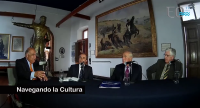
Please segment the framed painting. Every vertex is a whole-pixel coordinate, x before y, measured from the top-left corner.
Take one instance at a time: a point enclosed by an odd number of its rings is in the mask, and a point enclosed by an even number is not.
[[[12,36],[12,52],[23,52],[24,50],[24,37],[22,36]]]
[[[10,55],[10,39],[11,35],[9,34],[0,34],[0,60],[9,60],[10,58],[9,59]]]
[[[95,44],[96,50],[96,58],[121,58],[124,51],[130,51],[132,52],[134,57],[156,57],[157,55],[157,40],[155,23],[153,9],[151,0],[136,0],[129,3],[120,6],[115,8],[96,16],[96,40]]]
[[[171,43],[162,43],[161,46],[161,50],[162,52],[166,50],[167,48],[171,48]]]

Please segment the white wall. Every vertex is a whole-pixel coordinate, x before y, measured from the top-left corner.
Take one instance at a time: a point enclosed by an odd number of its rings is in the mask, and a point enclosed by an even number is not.
[[[152,3],[154,11],[155,20],[157,36],[157,43],[158,57],[156,57],[134,58],[134,60],[138,62],[142,67],[142,71],[145,76],[146,74],[146,69],[150,66],[157,61],[157,59],[163,58],[164,56],[163,57],[164,52],[161,52],[161,43],[171,43],[171,47],[175,48],[177,51],[177,59],[180,59],[181,62],[184,63],[184,55],[183,38],[180,18],[174,17],[176,18],[169,18],[167,14],[167,6],[173,7],[177,7],[177,4],[175,0],[152,0]],[[131,0],[116,0],[111,3],[110,2],[106,4],[109,0],[105,0],[102,4],[95,3],[87,8],[81,12],[87,14],[85,15],[91,14],[92,16],[90,21],[82,20],[84,19],[73,18],[73,20],[77,21],[71,27],[71,31],[70,46],[79,39],[79,33],[77,33],[82,27],[87,26],[88,26],[89,31],[88,35],[89,41],[90,44],[91,42],[91,50],[95,50],[95,16],[111,9],[121,5],[133,1]],[[95,54],[91,56],[91,61],[111,61],[111,63],[100,63],[92,62],[91,66],[93,67],[93,71],[94,75],[104,76],[106,77],[110,77],[110,70],[111,66],[113,68],[118,64],[122,63],[122,59],[120,58],[114,58],[110,59],[102,58],[95,58]],[[74,64],[73,63],[70,59],[70,64]],[[105,3],[105,4],[102,9],[101,6],[102,8],[103,3]],[[144,76],[143,79],[145,79]]]
[[[35,5],[22,3],[13,2],[5,1],[0,1],[0,11],[13,12],[21,13],[32,14],[36,15],[36,19],[35,22],[39,22],[39,18],[43,15],[47,17],[47,20],[46,25],[50,28],[54,35],[54,55],[55,57],[59,57],[59,48],[64,46],[65,50],[65,55],[64,53],[65,58],[60,58],[59,61],[55,61],[54,64],[54,69],[57,71],[61,69],[65,70],[69,69],[65,66],[71,65],[67,62],[70,58],[70,53],[69,49],[70,43],[70,32],[71,34],[70,20],[67,21],[60,26],[60,28],[56,28],[56,24],[65,16],[70,12],[58,9]],[[17,18],[15,16],[12,21],[12,18],[13,17],[1,16],[0,16],[0,33],[5,34],[11,34],[11,36],[24,36],[24,52],[11,52],[11,46],[10,49],[10,60],[8,61],[14,61],[17,59],[24,57],[24,53],[26,49],[30,46],[30,39],[33,34],[33,30],[31,29],[24,28],[15,26],[11,23],[14,22],[18,22],[30,24],[32,23],[32,19],[22,18]]]

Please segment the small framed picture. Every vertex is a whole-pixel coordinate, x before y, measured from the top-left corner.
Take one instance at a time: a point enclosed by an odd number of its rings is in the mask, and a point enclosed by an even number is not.
[[[12,52],[23,52],[24,50],[24,37],[22,36],[12,36]]]
[[[167,48],[171,48],[171,43],[162,43],[161,46],[161,51],[165,51]]]

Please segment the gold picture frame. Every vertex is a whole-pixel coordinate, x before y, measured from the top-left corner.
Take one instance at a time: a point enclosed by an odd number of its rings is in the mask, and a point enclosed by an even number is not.
[[[22,36],[12,36],[12,52],[23,52],[24,50],[24,37]]]
[[[95,52],[96,58],[121,58],[124,51],[130,51],[133,53],[133,57],[156,57],[157,55],[157,40],[155,22],[153,9],[151,0],[136,0],[129,3],[120,6],[103,13],[96,16],[95,25],[96,23],[95,38],[96,42],[95,43],[95,48],[96,48]]]
[[[11,35],[9,34],[0,34],[0,60],[9,60],[10,58],[10,39]]]

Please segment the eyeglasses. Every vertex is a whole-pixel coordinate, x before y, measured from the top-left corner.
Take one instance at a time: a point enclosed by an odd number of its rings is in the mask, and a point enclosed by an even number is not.
[[[168,56],[166,57],[172,56],[170,55],[164,54],[164,56]]]

